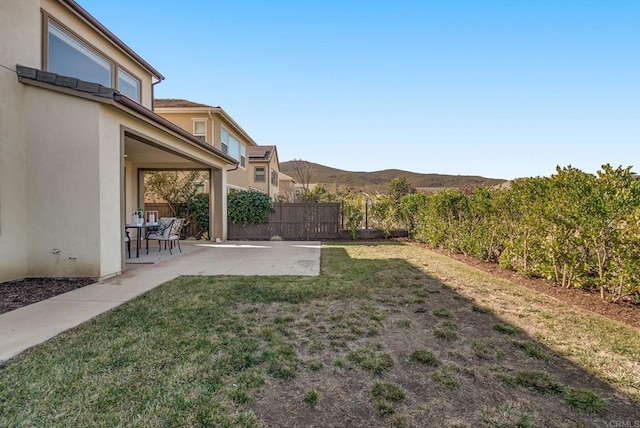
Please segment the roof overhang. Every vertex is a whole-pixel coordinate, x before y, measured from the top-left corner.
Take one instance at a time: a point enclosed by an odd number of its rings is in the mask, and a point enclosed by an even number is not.
[[[216,114],[223,118],[237,132],[250,143],[255,146],[259,146],[244,129],[221,107],[155,107],[154,111],[158,113],[175,114],[182,114],[186,113],[197,114]]]
[[[212,146],[198,139],[181,128],[111,88],[106,88],[98,84],[82,81],[78,79],[41,71],[33,68],[17,65],[16,68],[18,79],[21,83],[65,94],[108,105],[124,112],[189,144],[201,150],[213,155],[227,165],[237,165],[238,161]]]

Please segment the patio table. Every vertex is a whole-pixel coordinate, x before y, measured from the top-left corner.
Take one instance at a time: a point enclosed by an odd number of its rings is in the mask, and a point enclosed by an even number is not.
[[[141,247],[141,241],[142,229],[157,228],[158,226],[158,222],[146,222],[148,223],[136,224],[126,224],[125,227],[127,229],[136,229],[136,258],[139,258],[139,251]]]

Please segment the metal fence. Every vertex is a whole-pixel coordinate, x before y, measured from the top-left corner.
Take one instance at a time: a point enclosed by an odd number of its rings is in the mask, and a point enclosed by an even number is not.
[[[335,239],[339,237],[338,231],[341,223],[341,203],[276,203],[272,205],[274,210],[270,215],[267,223],[255,225],[244,225],[240,223],[233,224],[230,220],[228,227],[228,240],[268,240],[276,236],[286,240],[300,240]]]

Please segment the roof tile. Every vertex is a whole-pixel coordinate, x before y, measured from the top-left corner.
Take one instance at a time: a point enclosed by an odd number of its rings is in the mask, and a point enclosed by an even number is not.
[[[216,108],[216,107],[187,100],[183,99],[167,98],[158,98],[154,100],[154,108],[164,108],[187,107],[197,107],[212,108]]]

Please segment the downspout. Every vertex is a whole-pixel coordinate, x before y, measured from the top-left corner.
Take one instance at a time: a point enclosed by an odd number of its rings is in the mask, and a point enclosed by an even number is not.
[[[155,85],[159,83],[161,83],[162,80],[157,80],[156,82],[152,83],[151,87],[152,91],[151,96],[151,110],[154,111],[155,111],[154,105],[155,95]]]

